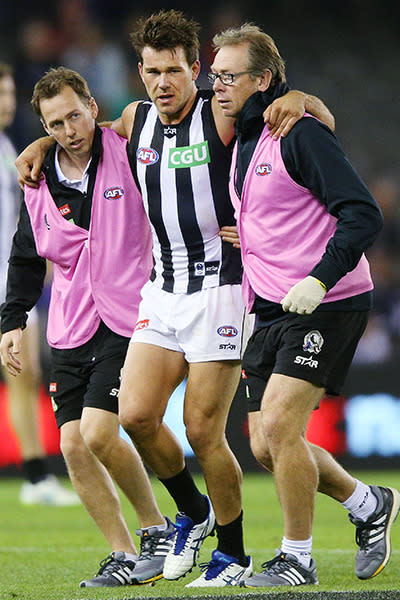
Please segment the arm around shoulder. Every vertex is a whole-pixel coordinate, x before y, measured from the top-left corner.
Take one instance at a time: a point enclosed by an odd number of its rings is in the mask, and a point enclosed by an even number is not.
[[[310,113],[334,131],[335,121],[333,116],[325,105],[320,99],[316,97],[297,90],[291,90],[284,95],[275,99],[264,112],[264,121],[267,122],[270,130],[270,135],[275,139],[286,136],[298,120],[302,118],[306,112]]]
[[[17,158],[15,163],[18,173],[18,182],[23,191],[25,184],[31,187],[38,188],[40,179],[43,177],[41,170],[44,158],[48,150],[56,142],[52,136],[46,136],[36,140],[27,146]]]
[[[305,101],[305,105],[306,111],[321,121],[326,125],[333,131],[335,131],[335,119],[333,115],[327,107],[322,100],[315,96],[306,93]]]

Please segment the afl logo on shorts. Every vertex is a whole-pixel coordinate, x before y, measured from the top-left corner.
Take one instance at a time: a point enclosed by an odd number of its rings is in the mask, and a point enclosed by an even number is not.
[[[261,176],[269,175],[272,171],[272,167],[271,164],[267,163],[261,163],[255,167],[255,171],[256,175]]]
[[[157,152],[153,149],[151,148],[142,147],[137,150],[136,155],[137,159],[141,164],[146,165],[151,165],[155,163],[159,160],[159,156]]]
[[[321,350],[324,343],[323,335],[317,330],[313,330],[305,335],[303,345],[303,351],[309,351],[307,352],[318,354]]]
[[[104,197],[109,200],[116,200],[122,198],[124,194],[124,191],[122,187],[118,186],[112,186],[114,187],[107,188],[104,193]]]
[[[220,326],[217,330],[218,335],[225,337],[234,337],[238,335],[238,331],[235,327],[231,326]]]
[[[149,325],[149,319],[144,319],[142,320],[137,322],[135,326],[134,331],[136,331],[144,329],[148,327]]]

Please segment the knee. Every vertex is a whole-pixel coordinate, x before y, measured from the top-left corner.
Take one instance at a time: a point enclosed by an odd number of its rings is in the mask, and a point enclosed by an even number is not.
[[[278,410],[272,410],[270,411],[266,410],[261,413],[261,425],[264,437],[265,437],[270,452],[282,445],[288,443],[293,435],[295,435],[295,431],[297,427],[294,423],[290,421],[286,414]]]
[[[120,407],[119,414],[119,421],[124,430],[131,436],[134,441],[139,443],[143,440],[155,437],[161,423],[159,419],[152,415],[139,411],[135,408],[125,407]]]
[[[64,434],[61,432],[60,447],[63,456],[66,462],[68,467],[76,463],[80,462],[81,458],[87,451],[84,440],[79,433],[74,432],[74,434]]]
[[[112,447],[112,435],[110,435],[108,431],[101,430],[86,421],[81,421],[80,432],[85,445],[102,463],[109,452],[110,447]]]
[[[186,436],[195,454],[198,458],[204,455],[209,455],[213,448],[217,446],[221,441],[212,425],[199,418],[196,418],[186,423]]]

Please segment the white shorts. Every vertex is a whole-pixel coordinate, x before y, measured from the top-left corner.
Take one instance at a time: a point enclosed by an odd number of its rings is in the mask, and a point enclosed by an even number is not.
[[[142,289],[142,300],[139,306],[138,320],[131,341],[151,344],[183,353],[188,363],[227,360],[240,360],[254,325],[253,315],[247,315],[241,292],[241,285],[227,285],[209,288],[190,294],[175,294],[161,290],[149,281]]]

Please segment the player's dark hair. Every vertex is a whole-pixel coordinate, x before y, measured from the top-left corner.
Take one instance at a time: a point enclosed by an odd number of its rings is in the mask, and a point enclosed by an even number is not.
[[[144,47],[148,46],[158,51],[167,50],[172,50],[178,47],[183,47],[187,61],[190,66],[199,58],[199,50],[200,44],[198,34],[200,26],[197,22],[184,16],[182,12],[172,9],[168,10],[162,10],[146,18],[139,19],[136,30],[129,35],[133,46],[141,62],[144,60],[142,54]]]

